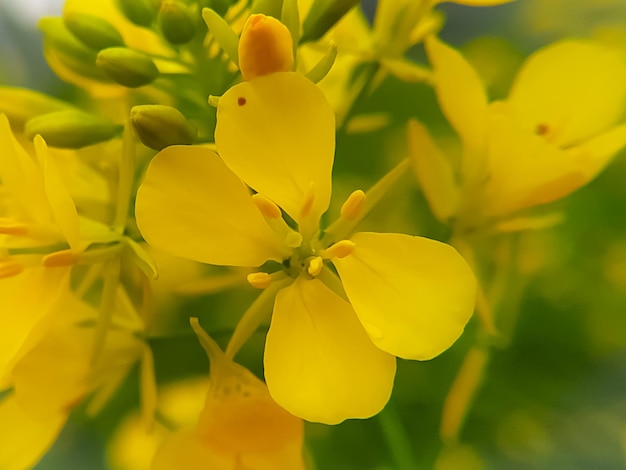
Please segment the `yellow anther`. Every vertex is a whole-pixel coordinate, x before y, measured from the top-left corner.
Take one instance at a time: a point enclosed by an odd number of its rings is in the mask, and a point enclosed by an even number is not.
[[[301,246],[302,242],[302,236],[300,233],[293,231],[289,231],[286,236],[285,240],[286,244],[289,248],[297,248]]]
[[[308,264],[307,271],[312,277],[314,277],[318,276],[323,268],[324,264],[323,263],[323,258],[319,256],[318,256],[311,258]]]
[[[28,226],[18,223],[11,219],[4,219],[0,218],[0,234],[10,235],[15,236],[25,236],[28,232]]]
[[[17,275],[21,273],[24,268],[22,264],[13,259],[9,259],[0,263],[0,279],[12,277]]]
[[[343,258],[353,253],[356,247],[355,243],[349,240],[343,240],[334,244],[322,252],[322,256],[327,259],[334,258]]]
[[[349,196],[342,206],[340,213],[342,217],[351,220],[355,220],[359,218],[363,212],[363,208],[366,197],[365,193],[361,190],[356,190]]]
[[[44,257],[42,262],[43,266],[49,268],[56,267],[69,266],[77,264],[78,256],[73,251],[68,249],[56,252],[49,254]]]
[[[272,279],[270,274],[263,272],[257,272],[248,274],[247,279],[248,283],[254,287],[260,289],[265,289],[271,285]]]
[[[282,214],[280,209],[275,203],[265,196],[257,193],[252,196],[252,199],[256,206],[259,210],[266,218],[273,219],[278,219],[282,217]]]
[[[311,181],[307,190],[305,194],[304,202],[302,206],[300,215],[305,218],[310,212],[312,208],[315,198],[315,186],[313,181]]]
[[[256,77],[278,72],[283,72],[291,70],[294,62],[293,51],[293,41],[288,28],[275,18],[260,14],[250,15],[245,24],[239,41],[238,50],[239,66],[244,80],[250,80]]]

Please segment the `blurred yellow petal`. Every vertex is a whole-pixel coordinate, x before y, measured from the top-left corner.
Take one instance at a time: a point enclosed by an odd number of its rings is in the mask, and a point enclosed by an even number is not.
[[[24,412],[13,395],[0,400],[0,435],[2,439],[0,446],[0,467],[4,470],[22,470],[34,467],[49,449],[56,439],[67,419],[67,414],[61,413],[45,419],[36,419]]]
[[[545,139],[530,132],[520,125],[504,103],[493,103],[490,119],[490,134],[488,150],[489,169],[491,177],[486,184],[481,199],[475,203],[484,216],[491,217],[500,216],[526,208],[551,202],[567,195],[586,184],[598,174],[618,151],[626,145],[626,125],[616,127],[575,147],[565,150],[559,148]]]
[[[438,3],[453,3],[470,6],[493,6],[508,3],[515,0],[443,0]]]
[[[63,182],[57,165],[54,159],[49,153],[45,141],[38,134],[34,141],[35,147],[40,164],[43,168],[46,194],[55,220],[71,248],[75,251],[82,251],[87,247],[87,243],[80,238],[80,224],[75,204]]]
[[[281,261],[288,253],[269,227],[252,201],[248,190],[213,151],[201,147],[183,146],[170,146],[153,158],[137,196],[136,213],[138,227],[149,244],[178,256],[210,264],[242,266],[258,266],[270,259]]]
[[[361,326],[350,304],[343,300],[317,279],[309,280],[301,278],[278,293],[266,342],[264,361],[266,382],[273,398],[290,412],[309,421],[336,424],[348,418],[367,418],[379,412],[389,399],[395,373],[395,359],[390,355],[376,348]]]
[[[441,221],[445,222],[455,214],[459,200],[459,189],[452,168],[448,159],[431,137],[425,127],[419,122],[412,120],[408,124],[409,146],[409,153],[415,174],[434,215]]]
[[[526,130],[542,135],[545,139],[558,146],[570,146],[596,134],[615,122],[623,113],[626,101],[626,64],[620,53],[590,41],[576,40],[566,40],[541,49],[528,58],[517,76],[508,99],[513,111]]]
[[[151,470],[177,470],[181,469],[190,470],[202,470],[213,469],[236,470],[236,463],[232,457],[221,455],[203,444],[197,437],[192,430],[177,432],[166,438],[157,451],[152,462]]]
[[[408,359],[427,360],[437,356],[451,346],[462,333],[473,312],[476,292],[476,280],[465,260],[451,246],[429,239],[398,234],[361,232],[351,238],[357,247],[350,256],[332,259],[342,280],[345,291],[365,329],[374,343],[381,349],[399,357]]]
[[[477,73],[458,51],[440,41],[436,37],[432,36],[425,40],[426,51],[433,67],[434,85],[441,108],[450,123],[462,139],[466,152],[473,157],[481,151],[484,146],[486,127],[487,98],[480,78]]]
[[[45,334],[53,318],[55,305],[66,292],[69,286],[69,269],[63,268],[48,269],[40,268],[32,268],[17,276],[1,280],[0,286],[0,389],[4,385],[12,365],[37,341]]]
[[[290,72],[266,75],[233,87],[219,99],[215,137],[218,152],[230,169],[258,192],[269,198],[284,209],[294,220],[300,221],[308,200],[313,196],[311,214],[317,219],[328,207],[331,191],[331,175],[334,156],[335,133],[334,114],[320,89],[302,75]]]

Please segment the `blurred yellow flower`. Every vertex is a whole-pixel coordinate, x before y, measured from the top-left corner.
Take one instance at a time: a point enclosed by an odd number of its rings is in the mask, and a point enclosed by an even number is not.
[[[550,202],[565,196],[589,182],[609,163],[611,159],[626,143],[626,124],[615,125],[622,116],[626,102],[626,65],[618,53],[594,42],[579,40],[561,41],[537,51],[527,59],[518,73],[507,99],[489,103],[478,75],[458,52],[431,36],[425,44],[434,69],[434,86],[442,110],[459,137],[462,145],[461,169],[457,174],[446,154],[432,138],[421,123],[411,122],[409,128],[409,143],[416,174],[435,215],[442,221],[454,219],[461,232],[513,215],[521,210]]]
[[[199,470],[209,468],[217,470],[234,470],[240,468],[255,470],[277,469],[304,470],[303,452],[303,422],[280,407],[272,400],[264,383],[243,367],[233,362],[220,350],[218,345],[194,322],[194,328],[211,361],[210,384],[205,403],[195,429],[182,429],[168,437],[157,451],[152,466],[152,470],[175,470],[181,468],[188,470]]]
[[[319,222],[330,202],[335,130],[333,113],[320,90],[300,74],[285,72],[260,77],[231,88],[219,101],[216,145],[220,155],[201,147],[169,147],[153,158],[137,196],[136,215],[139,228],[148,243],[182,257],[210,264],[255,267],[270,261],[281,263],[282,271],[273,274],[257,273],[249,278],[252,284],[264,288],[275,282],[279,288],[265,348],[265,376],[272,397],[290,412],[311,421],[338,423],[345,419],[369,417],[381,410],[390,396],[395,370],[394,356],[420,360],[431,359],[447,349],[459,337],[473,310],[476,281],[464,260],[452,247],[432,240],[400,234],[358,233],[348,239],[330,240],[320,235]],[[365,199],[357,193],[345,206],[344,218],[354,217]],[[295,222],[290,227],[280,212]],[[253,197],[242,180],[257,192]],[[340,283],[329,264],[339,273]]]
[[[110,393],[115,390],[140,355],[144,345],[135,335],[136,331],[119,328],[109,332],[103,352],[97,364],[91,363],[95,338],[97,311],[66,290],[60,294],[58,300],[50,312],[48,328],[44,332],[35,330],[28,339],[28,348],[11,367],[0,388],[9,390],[7,396],[0,398],[0,430],[4,437],[15,436],[15,438],[3,439],[0,445],[0,468],[8,470],[19,470],[32,467],[52,445],[75,406],[87,396],[96,391]]]

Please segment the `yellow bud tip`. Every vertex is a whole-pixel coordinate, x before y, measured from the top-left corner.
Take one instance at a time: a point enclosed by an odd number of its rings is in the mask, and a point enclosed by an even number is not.
[[[277,219],[281,218],[282,214],[280,209],[275,203],[265,196],[257,193],[252,196],[252,200],[263,216],[269,219]]]
[[[19,274],[24,270],[23,265],[12,259],[0,262],[0,279],[7,278],[15,276]]]
[[[301,216],[306,217],[310,212],[312,208],[315,198],[315,190],[314,183],[315,182],[311,181],[308,189],[305,195],[304,200],[301,211]]]
[[[52,253],[44,257],[42,263],[44,267],[52,268],[55,267],[69,266],[77,264],[78,257],[73,251],[68,249]]]
[[[350,220],[355,220],[359,218],[363,212],[363,208],[366,197],[366,194],[361,190],[356,190],[349,196],[342,206],[340,213],[343,218]]]
[[[307,272],[313,277],[317,277],[320,273],[324,265],[323,264],[323,258],[319,256],[317,256],[310,259],[308,265]]]
[[[244,80],[250,80],[257,77],[277,72],[285,72],[291,70],[294,61],[293,52],[293,41],[288,28],[275,18],[260,14],[250,15],[244,26],[240,39],[238,47],[239,66]]]
[[[334,244],[322,252],[325,259],[338,258],[343,258],[353,253],[356,247],[355,243],[349,240],[343,240]]]
[[[252,273],[247,276],[247,280],[249,284],[258,289],[265,289],[271,285],[272,279],[270,274],[263,272],[255,272],[257,273]]]
[[[297,248],[301,246],[302,242],[302,235],[298,232],[293,231],[289,231],[287,234],[285,241],[287,246],[290,248]]]

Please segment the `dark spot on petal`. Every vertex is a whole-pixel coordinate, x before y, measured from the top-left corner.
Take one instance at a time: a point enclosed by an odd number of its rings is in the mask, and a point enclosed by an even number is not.
[[[243,97],[239,97],[237,101],[237,102],[239,106],[243,106],[247,103],[246,98]]]
[[[544,123],[539,123],[541,124],[538,124],[535,130],[536,135],[540,136],[544,136],[549,133],[550,129],[548,125]]]

